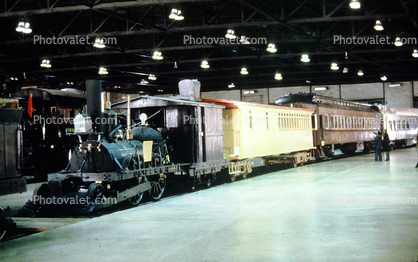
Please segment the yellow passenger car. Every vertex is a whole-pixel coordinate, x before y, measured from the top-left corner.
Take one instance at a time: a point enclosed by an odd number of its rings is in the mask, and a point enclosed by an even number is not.
[[[313,147],[312,122],[312,117],[313,111],[306,109],[282,107],[218,99],[202,99],[203,102],[219,104],[225,106],[223,113],[224,143],[224,157],[230,160],[230,165],[229,169],[232,180],[234,180],[236,176],[243,175],[244,177],[251,172],[251,163],[250,159],[258,157],[262,158],[265,165],[267,166],[271,163],[290,163],[296,166],[307,161],[310,151]]]

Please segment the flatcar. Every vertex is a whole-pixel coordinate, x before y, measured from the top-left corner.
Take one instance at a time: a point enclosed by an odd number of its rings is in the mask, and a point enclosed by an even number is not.
[[[73,126],[71,121],[74,117],[86,104],[86,98],[84,94],[72,89],[63,90],[59,90],[36,88],[28,88],[15,92],[12,97],[20,98],[21,107],[24,109],[23,118],[23,131],[22,142],[23,146],[22,153],[22,175],[30,177],[34,177],[36,181],[47,181],[47,174],[61,170],[67,166],[69,150],[77,143],[75,137],[65,135],[73,132]],[[28,108],[30,97],[31,97],[32,106],[33,114],[29,116]]]
[[[291,93],[277,99],[275,104],[291,107],[299,107],[314,110],[314,128],[313,137],[315,145],[317,149],[315,156],[321,158],[334,155],[334,149],[339,149],[344,153],[353,153],[357,150],[362,150],[366,152],[372,149],[374,137],[377,132],[381,130],[382,115],[376,106],[331,98],[305,93]]]
[[[253,158],[262,158],[262,162],[267,166],[273,163],[289,163],[296,167],[298,164],[303,165],[311,154],[310,150],[313,149],[312,124],[312,115],[314,111],[308,109],[273,106],[252,103],[218,99],[201,99],[202,102],[218,104],[224,106],[223,112],[224,150],[224,157],[230,161],[229,172],[232,181],[241,175],[245,178],[252,170],[251,166]]]

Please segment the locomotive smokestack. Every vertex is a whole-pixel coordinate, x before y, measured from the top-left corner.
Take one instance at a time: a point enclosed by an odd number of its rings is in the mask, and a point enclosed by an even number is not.
[[[88,116],[89,114],[91,118],[93,123],[93,127],[96,132],[102,132],[103,128],[101,122],[102,115],[101,106],[101,96],[102,88],[101,81],[99,80],[86,80],[85,85],[86,83],[87,110]]]

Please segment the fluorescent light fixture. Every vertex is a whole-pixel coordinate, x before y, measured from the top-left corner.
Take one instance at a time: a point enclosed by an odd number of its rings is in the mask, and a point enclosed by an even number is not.
[[[329,88],[325,87],[315,87],[315,89],[313,90],[318,91],[325,91]]]
[[[227,34],[224,36],[229,39],[233,39],[236,38],[234,31],[235,30],[229,29],[227,30]]]
[[[377,31],[383,31],[384,29],[384,28],[381,23],[380,20],[376,20],[376,25],[375,23],[374,29]]]
[[[403,85],[400,83],[389,83],[389,87],[399,87]]]
[[[100,66],[99,71],[98,73],[102,75],[107,75],[108,73],[107,69],[103,67],[101,67]]]
[[[305,63],[310,62],[310,60],[309,55],[305,54],[304,53],[301,57],[301,61]]]
[[[396,37],[395,40],[394,45],[398,47],[402,46],[403,44],[400,38],[401,37]]]
[[[340,67],[336,64],[338,63],[332,63],[330,68],[333,70],[338,70],[339,68]]]
[[[412,55],[414,58],[418,58],[418,50],[416,49],[415,49],[412,54]]]
[[[249,38],[245,36],[241,36],[240,41],[240,43],[245,44],[250,44],[250,42],[248,40]]]
[[[359,70],[357,73],[358,76],[363,76],[364,74],[362,70]]]
[[[157,79],[155,75],[151,74],[149,74],[148,79],[153,81]]]
[[[268,44],[267,51],[273,53],[277,52],[277,50],[275,46],[275,44]]]
[[[386,76],[382,76],[380,79],[383,81],[386,81],[387,79],[387,77]]]
[[[240,73],[244,75],[247,75],[248,73],[248,72],[247,68],[244,67],[242,68]]]
[[[276,80],[282,80],[283,78],[281,74],[281,73],[276,72],[275,77]]]
[[[43,59],[40,65],[42,67],[47,68],[51,68],[50,60],[48,60],[44,59],[44,61]]]
[[[104,44],[104,40],[100,38],[96,38],[94,43],[93,46],[93,47],[98,48],[105,48],[106,46]]]
[[[206,69],[210,68],[210,64],[209,66],[208,61],[204,60],[203,62],[202,60],[201,67],[205,69]]]
[[[349,5],[351,7],[349,8],[355,9],[359,9],[361,6],[360,2],[357,0],[352,0]]]
[[[163,59],[162,54],[162,53],[158,51],[154,51],[152,58],[152,59],[157,60],[161,60]]]
[[[345,67],[344,69],[343,67],[343,73],[348,73],[349,69]]]
[[[228,85],[228,88],[234,88],[235,87],[234,83],[232,83]]]

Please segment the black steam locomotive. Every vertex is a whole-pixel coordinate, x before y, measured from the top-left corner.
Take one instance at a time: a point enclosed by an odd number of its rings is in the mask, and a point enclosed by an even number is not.
[[[167,175],[181,175],[191,181],[192,186],[201,183],[209,183],[216,178],[216,174],[228,163],[223,158],[222,123],[222,106],[183,100],[148,97],[139,97],[134,101],[147,104],[146,109],[136,117],[142,121],[131,129],[128,125],[124,133],[118,122],[116,113],[108,108],[102,115],[98,96],[101,91],[100,81],[86,80],[88,114],[79,114],[74,119],[74,134],[78,139],[78,144],[72,151],[68,165],[63,171],[49,174],[47,183],[38,186],[33,193],[33,199],[27,203],[24,209],[27,213],[39,214],[58,213],[70,214],[90,212],[94,209],[103,208],[127,200],[134,205],[138,205],[146,191],[155,200],[160,199],[165,190]],[[162,120],[167,124],[163,134],[158,130],[147,125],[147,114],[152,113],[153,120]],[[219,120],[208,125],[200,121],[182,121],[186,119],[197,119],[204,115],[215,118]],[[185,84],[194,89],[195,83],[189,79]]]

